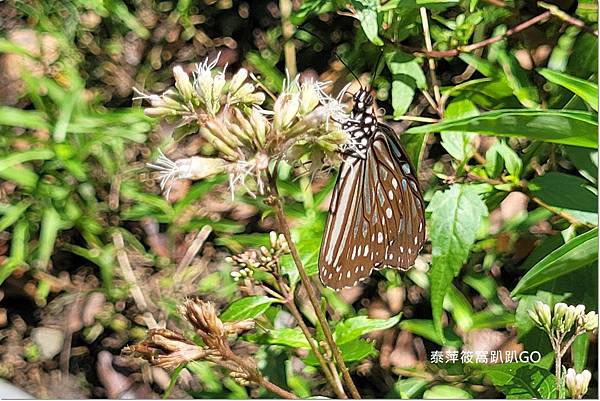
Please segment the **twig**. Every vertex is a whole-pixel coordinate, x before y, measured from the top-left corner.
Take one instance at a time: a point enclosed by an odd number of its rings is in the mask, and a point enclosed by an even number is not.
[[[122,234],[115,230],[112,235],[114,246],[115,244],[117,260],[125,279],[130,284],[130,293],[140,312],[144,312],[148,310],[148,304],[141,289],[138,284],[126,253]],[[158,327],[157,322],[151,314],[144,314],[144,319],[148,328],[150,329]]]
[[[285,66],[291,77],[296,76],[297,72],[296,55],[295,46],[293,40],[289,40],[294,36],[294,26],[290,21],[291,14],[293,10],[293,5],[291,0],[279,0],[279,7],[281,15],[281,23],[284,42],[283,48],[284,50]]]
[[[478,49],[500,41],[539,23],[552,16],[551,11],[546,11],[514,27],[509,29],[504,33],[470,45],[463,46],[453,49],[440,51],[416,48],[404,45],[399,45],[402,47],[410,51],[423,54],[430,58],[434,58],[455,57],[462,53],[468,53]]]
[[[531,193],[526,184],[522,183],[519,183],[518,186],[520,189],[530,200],[554,214],[560,216],[571,224],[575,226],[589,226],[589,224],[580,221],[568,213],[557,209],[550,205],[549,205],[538,197]],[[479,175],[468,172],[467,177],[475,180],[485,182],[491,185],[499,185],[509,183],[514,184],[514,183],[507,181],[503,178],[500,180],[491,179],[479,176]]]
[[[308,342],[320,365],[327,380],[332,387],[338,398],[344,399],[348,398],[339,380],[335,366],[330,367],[319,349],[316,341],[310,332],[300,312],[295,304],[294,298],[292,294],[289,294],[279,274],[277,278],[281,290],[286,300],[285,304],[295,319]]]
[[[598,36],[598,31],[593,29],[589,27],[582,21],[572,16],[561,10],[558,6],[539,1],[538,6],[543,8],[549,10],[552,15],[564,21],[565,22],[593,35]]]
[[[352,397],[356,399],[361,399],[360,395],[351,377],[339,350],[333,338],[332,332],[322,311],[309,278],[304,268],[300,257],[291,237],[291,233],[284,214],[275,179],[273,175],[269,174],[269,184],[273,199],[272,205],[275,211],[278,222],[289,246],[292,256],[297,268],[302,282],[306,290],[310,302],[313,308],[324,333],[326,340],[330,347],[335,360],[340,370]]]
[[[182,272],[192,261],[202,247],[204,243],[212,231],[212,227],[208,225],[204,225],[198,233],[191,244],[188,248],[184,256],[178,265],[175,272],[175,276],[178,277]]]
[[[430,78],[432,84],[437,107],[436,108],[438,115],[442,116],[442,110],[440,88],[439,82],[436,75],[436,66],[434,58],[428,57],[429,70]],[[420,10],[421,20],[423,28],[423,33],[425,41],[427,51],[430,52],[432,51],[432,43],[429,29],[429,25],[427,13],[427,9],[425,7],[421,7]]]
[[[562,353],[561,357],[565,355],[566,352],[571,346],[576,339],[578,337],[582,334],[586,333],[586,330],[578,330],[580,331],[576,331],[573,335],[562,348]]]

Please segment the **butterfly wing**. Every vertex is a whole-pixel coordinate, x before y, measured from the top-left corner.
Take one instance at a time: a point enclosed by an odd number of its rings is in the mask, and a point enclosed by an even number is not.
[[[368,176],[374,186],[376,195],[375,203],[379,218],[375,223],[375,227],[377,240],[381,239],[385,247],[383,255],[382,265],[400,269],[406,269],[413,265],[415,260],[425,241],[425,229],[424,204],[416,172],[403,148],[397,139],[392,129],[385,125],[379,123],[379,129],[373,139],[369,154],[372,167],[367,170]]]
[[[352,286],[368,277],[373,270],[388,266],[403,269],[412,266],[425,238],[423,202],[414,170],[391,128],[380,124],[376,133],[371,139],[366,159],[347,157],[340,170],[340,174],[334,190],[319,260],[320,279],[326,286],[336,289]]]

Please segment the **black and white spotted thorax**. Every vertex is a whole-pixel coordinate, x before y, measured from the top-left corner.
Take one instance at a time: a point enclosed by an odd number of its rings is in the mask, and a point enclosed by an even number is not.
[[[342,124],[342,129],[348,134],[348,143],[344,145],[342,150],[348,155],[361,159],[365,159],[370,138],[375,134],[378,128],[377,119],[374,107],[374,99],[366,90],[361,88],[353,97],[354,103],[350,118]]]

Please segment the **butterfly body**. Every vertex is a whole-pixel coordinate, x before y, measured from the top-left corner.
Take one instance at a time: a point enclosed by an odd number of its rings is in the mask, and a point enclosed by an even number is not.
[[[374,100],[367,91],[361,89],[354,96],[354,105],[350,119],[342,124],[342,129],[348,134],[348,142],[342,149],[344,158],[334,190],[319,259],[320,280],[327,286],[336,289],[353,286],[358,282],[368,278],[373,270],[387,267],[406,269],[412,265],[425,240],[424,204],[414,169],[391,127],[378,122],[374,109]]]

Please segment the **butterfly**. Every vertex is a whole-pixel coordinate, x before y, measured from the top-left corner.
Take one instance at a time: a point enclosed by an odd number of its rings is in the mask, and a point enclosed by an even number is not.
[[[342,150],[343,160],[333,192],[319,258],[319,274],[321,282],[326,286],[337,290],[352,286],[369,277],[373,270],[389,267],[405,270],[412,266],[425,240],[424,202],[415,170],[392,128],[378,121],[374,107],[374,100],[367,89],[362,88],[353,95],[354,105],[349,119],[342,123],[342,129],[347,133],[349,140]]]

